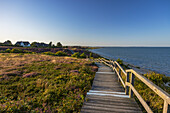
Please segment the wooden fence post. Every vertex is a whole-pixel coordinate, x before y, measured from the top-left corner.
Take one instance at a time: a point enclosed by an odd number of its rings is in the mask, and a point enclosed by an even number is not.
[[[170,105],[166,102],[168,101],[164,100],[163,113],[170,113]]]
[[[130,94],[129,93],[129,86],[126,85],[125,90],[126,95]],[[131,73],[127,72],[126,81],[127,82],[129,82],[129,74]]]
[[[115,66],[114,65],[113,61],[111,61],[112,70],[115,71],[113,70]]]
[[[115,63],[115,68],[116,70],[117,66]]]
[[[134,86],[134,82],[135,76],[132,72],[131,75],[130,79],[131,77],[130,82],[132,85],[133,86]],[[129,93],[130,98],[133,98],[133,92],[131,88],[130,89],[130,95]]]
[[[114,62],[114,66],[116,70],[116,64]]]
[[[121,77],[121,69],[119,67],[119,74]],[[118,78],[118,82],[120,82],[119,76]]]

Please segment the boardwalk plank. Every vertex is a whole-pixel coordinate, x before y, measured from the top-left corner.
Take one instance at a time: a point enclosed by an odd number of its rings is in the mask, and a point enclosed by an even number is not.
[[[98,63],[97,64],[99,67],[99,69],[95,76],[92,87],[89,94],[88,92],[85,101],[81,110],[81,113],[142,113],[141,110],[136,102],[133,98],[127,98],[123,97],[125,91],[121,84],[121,83],[118,82],[118,79],[115,73],[113,73],[112,69],[102,64]],[[111,94],[113,96],[108,96],[107,94]],[[114,95],[118,95],[120,97],[118,97]],[[114,92],[118,92],[119,93],[114,93]],[[120,95],[119,92],[122,92]],[[101,94],[103,95],[100,95]]]

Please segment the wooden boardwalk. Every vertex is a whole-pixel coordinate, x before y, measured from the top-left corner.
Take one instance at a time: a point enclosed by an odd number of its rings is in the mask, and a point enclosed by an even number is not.
[[[85,101],[81,110],[81,113],[106,113],[110,112],[121,113],[142,113],[142,112],[135,100],[133,98],[129,98],[129,96],[127,95],[125,95],[125,93],[124,89],[118,81],[117,75],[108,67],[103,64],[97,63],[97,64],[99,67],[99,69],[95,76],[92,87],[92,89],[87,93]]]

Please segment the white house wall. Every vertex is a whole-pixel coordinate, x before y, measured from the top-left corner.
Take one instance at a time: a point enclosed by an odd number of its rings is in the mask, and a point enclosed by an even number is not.
[[[21,46],[25,47],[24,43],[22,42],[21,41]]]
[[[20,45],[24,47],[30,47],[30,44],[26,45],[25,46],[23,42],[22,41]]]

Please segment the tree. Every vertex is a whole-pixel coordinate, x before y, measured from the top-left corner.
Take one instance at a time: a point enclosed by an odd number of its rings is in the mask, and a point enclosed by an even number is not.
[[[37,47],[37,42],[32,42],[31,45],[33,47]]]
[[[62,45],[59,41],[57,44],[57,47],[62,47]]]
[[[12,42],[9,40],[8,40],[4,42],[4,45],[12,45]]]
[[[52,46],[52,42],[50,42],[49,45],[50,48]]]

